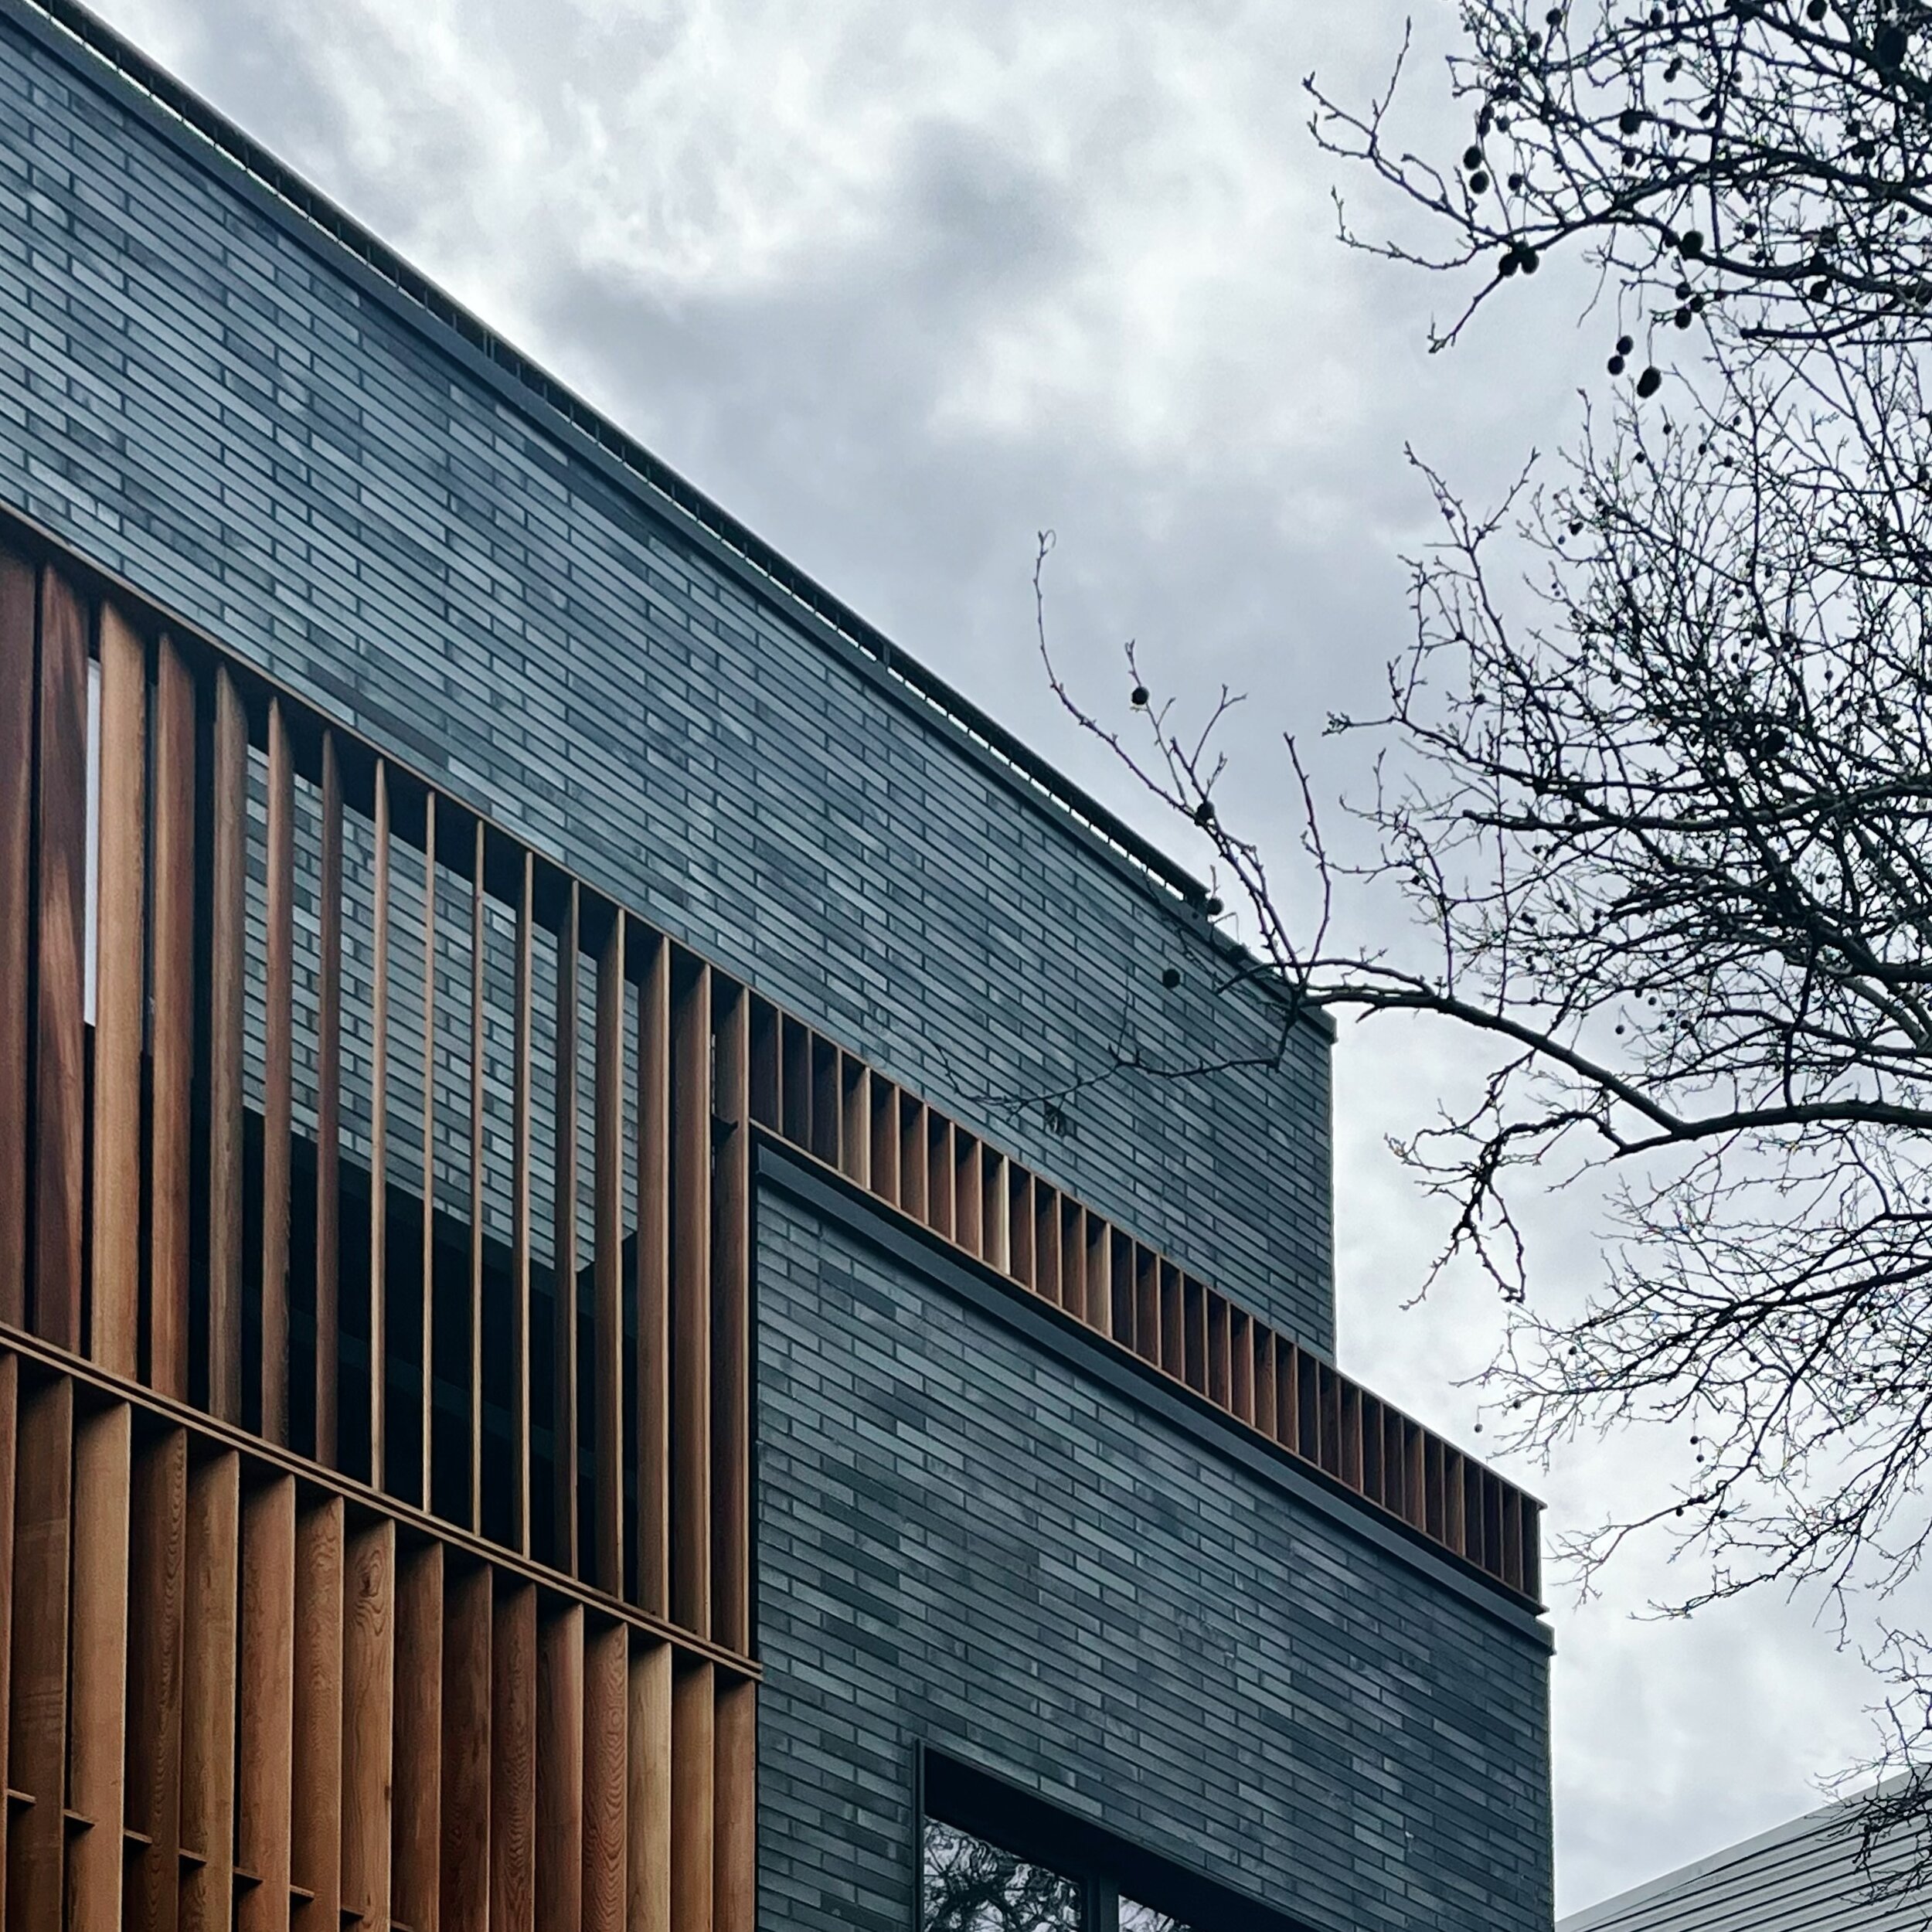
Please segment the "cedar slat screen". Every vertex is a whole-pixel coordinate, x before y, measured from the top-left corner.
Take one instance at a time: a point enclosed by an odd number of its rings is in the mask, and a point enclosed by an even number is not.
[[[312,1926],[533,1925],[750,1930],[753,1921],[750,1279],[751,1002],[747,990],[461,804],[26,532],[0,543],[0,1763],[6,1771],[0,1926]],[[842,1063],[794,1028],[831,1119]]]
[[[798,1151],[820,1160],[877,1199],[1131,1353],[1516,1596],[1538,1599],[1540,1503],[1455,1450],[1250,1313],[871,1069],[833,1081],[813,1077],[833,1050],[822,1039],[756,994],[749,996],[752,1120]]]

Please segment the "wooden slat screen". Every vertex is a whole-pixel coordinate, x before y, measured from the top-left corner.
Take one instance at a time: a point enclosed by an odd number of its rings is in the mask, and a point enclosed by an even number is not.
[[[0,1923],[209,1925],[473,1923],[492,1898],[502,1923],[617,1923],[631,1899],[668,1911],[672,1792],[747,1801],[751,1743],[749,992],[610,900],[31,532],[0,539],[0,1600],[32,1614],[0,1619],[0,1730],[9,1783]],[[719,1857],[718,1932],[749,1932],[745,1818],[702,1824]],[[794,1026],[821,1091],[819,1132],[837,1129],[844,1061]],[[673,1681],[703,1772],[672,1773]],[[180,1410],[165,1423],[101,1393],[117,1381]],[[556,1834],[580,1788],[597,1823],[566,1844]],[[88,797],[90,682],[98,685],[98,781]],[[701,1725],[688,1685],[701,1681],[732,1714]],[[90,856],[98,879],[91,957],[83,923]],[[576,1764],[577,1786],[554,1783],[558,1742]],[[235,1440],[270,1444],[282,1462],[257,1464]]]
[[[1540,1503],[1459,1453],[1253,1314],[878,1073],[845,1056],[851,1070],[836,1083],[816,1077],[832,1049],[812,1031],[756,994],[750,995],[749,1093],[754,1123],[798,1152],[820,1161],[874,1199],[1132,1355],[1375,1509],[1390,1515],[1519,1597],[1537,1600]],[[1445,1512],[1442,1469],[1472,1488]],[[861,1117],[823,1118],[826,1107],[863,1110]]]
[[[75,1374],[42,1344],[0,1344],[0,1699],[12,1711],[5,1749],[6,1925],[119,1932],[124,1927],[361,1927],[369,1932],[509,1925],[570,1932],[707,1925],[718,1932],[753,1932],[755,1679],[719,1653],[698,1654],[614,1602],[495,1561],[474,1536],[446,1541],[433,1519],[350,1484],[104,1376]]]

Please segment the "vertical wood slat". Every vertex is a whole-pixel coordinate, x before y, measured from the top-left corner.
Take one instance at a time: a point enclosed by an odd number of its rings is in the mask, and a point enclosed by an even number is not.
[[[342,1912],[359,1914],[363,1924],[387,1932],[390,1908],[394,1689],[395,1525],[384,1519],[352,1530],[348,1536],[345,1567],[343,1638]]]
[[[289,1424],[289,1331],[288,1284],[294,1033],[294,799],[292,759],[283,705],[278,698],[270,702],[268,723],[267,828],[265,1066],[262,1209],[260,1412],[262,1435],[271,1443],[287,1444]]]
[[[575,1576],[579,1566],[577,1502],[578,1427],[577,1398],[577,1019],[580,905],[578,886],[573,881],[558,947],[556,1051],[553,1411],[555,1561],[559,1567]]]
[[[671,1932],[671,1876],[672,1828],[672,1772],[673,1654],[670,1645],[640,1641],[631,1651],[629,1665],[627,1751],[627,1932]]]
[[[840,1115],[842,1136],[839,1162],[841,1171],[859,1187],[870,1190],[871,1131],[870,1074],[863,1063],[850,1055],[841,1054],[839,1062],[842,1094]]]
[[[512,1543],[526,1556],[532,1553],[531,1323],[531,1143],[534,972],[534,859],[525,851],[518,904],[513,1026],[511,1296],[511,1478],[513,1488]]]
[[[29,1112],[30,940],[35,924],[32,903],[36,611],[36,576],[29,564],[11,553],[0,553],[0,985],[19,990],[0,1004],[0,1322],[24,1328],[27,1316],[26,1240],[32,1125]],[[6,1827],[0,1820],[0,1843]]]
[[[434,1335],[434,1205],[437,1131],[436,1005],[437,910],[437,795],[432,789],[426,794],[423,860],[422,1025],[423,1028],[421,1185],[419,1326],[421,1372],[419,1393],[417,1498],[427,1510],[432,1498]]]
[[[485,902],[485,841],[483,824],[480,818],[475,825],[471,873],[471,951],[469,1196],[470,1247],[468,1290],[469,1325],[466,1355],[468,1376],[469,1524],[480,1533],[483,1525],[485,1191],[485,982],[487,960]]]
[[[442,1709],[445,1553],[441,1543],[431,1542],[398,1553],[395,1619],[391,1915],[413,1932],[437,1932],[442,1893],[440,1878],[444,1723]]]
[[[584,1638],[583,1608],[574,1604],[544,1620],[539,1633],[536,1738],[536,1884],[538,1932],[580,1932],[583,1870]]]
[[[1061,1303],[1063,1291],[1060,1246],[1061,1210],[1060,1197],[1055,1191],[1036,1178],[1033,1185],[1034,1209],[1032,1252],[1035,1291],[1043,1298],[1058,1305]]]
[[[714,1903],[716,1747],[713,1665],[681,1658],[675,1664],[672,1683],[671,1917],[678,1932],[713,1932]]]
[[[590,1631],[584,1645],[582,1796],[582,1872],[580,1918],[583,1932],[627,1932],[627,1742],[628,1726],[628,1632],[622,1624]]]
[[[535,1932],[536,1760],[537,1666],[536,1594],[534,1587],[516,1583],[497,1599],[493,1622],[492,1661],[490,1861],[490,1932]]]
[[[6,1920],[19,1932],[62,1926],[65,1871],[63,1819],[66,1747],[73,1383],[64,1377],[36,1386],[22,1377],[18,1391],[9,1770],[9,1781],[35,1801],[12,1819],[7,1879]]]
[[[493,1573],[488,1566],[477,1564],[445,1579],[446,1612],[442,1655],[441,1823],[440,1865],[440,1923],[445,1932],[487,1932],[490,1910],[492,1866],[492,1682]]]
[[[956,1130],[953,1136],[953,1190],[954,1212],[953,1239],[961,1249],[976,1259],[982,1254],[984,1207],[980,1143],[964,1130]]]
[[[179,1917],[183,1645],[185,1639],[188,1453],[185,1430],[171,1428],[141,1444],[135,1454],[131,1496],[126,1814],[129,1824],[147,1838],[130,1869],[129,1932],[175,1932]]]
[[[239,1932],[263,1932],[288,1921],[294,1783],[294,1688],[296,1560],[295,1484],[293,1477],[281,1475],[250,1485],[243,1499],[240,1589],[236,1862],[250,1877],[236,1903]]]
[[[226,1932],[232,1917],[240,1462],[236,1451],[223,1451],[190,1461],[183,1679],[181,1826],[183,1866],[181,1922],[184,1932]]]
[[[715,1726],[714,1825],[714,1932],[755,1932],[757,1920],[756,1815],[757,1801],[756,1685],[748,1681],[726,1681],[720,1676],[717,1685]]]
[[[621,1595],[624,1587],[624,1334],[623,1311],[624,1103],[626,1065],[625,918],[614,910],[598,965],[594,1079],[594,1492],[595,1580],[605,1591]]]
[[[1009,1166],[1008,1179],[1009,1270],[1013,1279],[1030,1291],[1036,1287],[1034,1179],[1031,1174],[1015,1163]]]
[[[1007,1159],[989,1148],[984,1150],[985,1260],[997,1272],[1005,1275],[1012,1266],[1012,1244]]]
[[[672,995],[672,1617],[679,1624],[702,1637],[709,1634],[711,1604],[710,1385],[711,1110],[711,981],[709,967],[694,962],[680,971]]]
[[[19,1440],[19,1361],[15,1355],[0,1355],[0,1580],[6,1587],[0,1590],[0,1932],[5,1932],[8,1916],[8,1841],[11,1808],[4,1794],[16,1782],[9,1770],[11,1716],[12,1707],[15,1504]],[[138,1920],[134,1932],[147,1932]],[[5,648],[5,637],[0,634],[0,649]]]
[[[34,1178],[35,1327],[45,1338],[72,1351],[81,1346],[84,1115],[84,933],[87,832],[87,611],[78,594],[53,570],[41,577],[37,818]]]
[[[105,1369],[130,1379],[136,1375],[138,1346],[141,1175],[142,1068],[145,995],[144,930],[147,679],[143,644],[114,605],[103,607],[99,629],[100,687],[96,888],[90,1355]]]
[[[301,1767],[301,1795],[295,1812],[291,1843],[291,1881],[312,1894],[302,1920],[321,1932],[339,1932],[342,1896],[345,1514],[341,1498],[324,1495],[301,1511],[297,1529],[297,1613],[294,1637],[292,1717],[294,1762]]]
[[[87,1822],[68,1845],[68,1932],[121,1932],[123,1919],[124,1837],[131,1410],[117,1400],[76,1419],[67,1803]]]
[[[711,1634],[719,1643],[741,1653],[750,1650],[750,1528],[751,1184],[747,995],[741,988],[721,992],[714,980],[716,1145],[711,1265],[711,1480],[713,1607]]]
[[[638,1335],[634,1454],[638,1473],[637,1574],[640,1604],[659,1617],[669,1614],[671,1490],[671,943],[659,937],[640,984],[638,1114],[638,1214],[635,1294]]]
[[[927,1132],[924,1106],[911,1095],[901,1091],[899,1103],[899,1204],[902,1211],[921,1225],[926,1222],[930,1174],[926,1146]]]
[[[247,726],[236,680],[225,667],[217,671],[211,784],[213,829],[209,926],[209,1080],[208,1367],[209,1411],[223,1420],[239,1423],[242,1417],[242,1241],[244,1226],[243,1050],[246,923]]]
[[[897,1088],[875,1073],[869,1076],[869,1087],[871,1116],[870,1186],[878,1196],[894,1207],[900,1205],[900,1191],[899,1127],[900,1097]]]
[[[379,1490],[386,1484],[386,1338],[387,1090],[391,816],[387,764],[379,758],[375,769],[373,810],[374,839],[372,990],[370,1218],[368,1302],[369,1318],[369,1481]]]
[[[337,1461],[339,1357],[340,1158],[343,841],[342,784],[335,733],[323,733],[321,810],[316,1068],[318,1106],[315,1298],[315,1454],[325,1465]]]
[[[928,1143],[926,1155],[928,1175],[924,1221],[934,1232],[950,1240],[953,1236],[955,1222],[954,1192],[955,1179],[952,1152],[954,1131],[952,1121],[930,1108],[927,1110]]]
[[[189,1324],[196,883],[195,853],[196,736],[194,685],[185,661],[173,639],[164,634],[158,644],[153,736],[153,851],[151,863],[151,1100],[149,1148],[151,1215],[149,1278],[150,1379],[158,1391],[182,1400],[189,1396]]]

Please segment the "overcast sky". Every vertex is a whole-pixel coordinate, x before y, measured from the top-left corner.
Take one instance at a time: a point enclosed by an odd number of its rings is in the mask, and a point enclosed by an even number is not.
[[[1423,353],[1427,315],[1451,294],[1335,243],[1332,167],[1306,135],[1305,74],[1360,96],[1380,78],[1403,29],[1393,0],[1076,0],[906,5],[904,0],[94,0],[105,16],[498,328],[923,659],[1192,862],[1202,862],[1058,713],[1033,651],[1029,578],[1036,529],[1052,525],[1056,644],[1087,691],[1117,702],[1123,639],[1191,689],[1224,679],[1250,693],[1228,814],[1289,843],[1276,733],[1316,736],[1329,709],[1369,704],[1383,663],[1407,636],[1400,553],[1427,538],[1426,501],[1403,461],[1406,440],[1479,494],[1567,433],[1607,327],[1558,273],[1526,284],[1452,357]],[[1813,1805],[1819,1779],[1864,1751],[1868,1683],[1805,1606],[1756,1602],[1679,1624],[1641,1618],[1673,1579],[1648,1557],[1626,1564],[1587,1608],[1559,1596],[1555,1709],[1559,1900],[1568,1911]],[[1451,1043],[1414,1030],[1344,1035],[1337,1057],[1338,1262],[1343,1362],[1363,1380],[1468,1440],[1474,1398],[1451,1383],[1483,1361],[1499,1326],[1493,1298],[1467,1282],[1405,1312],[1440,1231],[1383,1146],[1464,1072]],[[1655,1444],[1581,1450],[1549,1472],[1516,1471],[1574,1524],[1660,1468]],[[1542,1292],[1573,1297],[1599,1252],[1587,1202],[1545,1217]],[[1420,134],[1451,155],[1467,136],[1437,114],[1442,11],[1421,0],[1414,91]],[[1318,746],[1324,787],[1342,790],[1352,767]],[[1350,196],[1366,224],[1378,204],[1359,182]]]

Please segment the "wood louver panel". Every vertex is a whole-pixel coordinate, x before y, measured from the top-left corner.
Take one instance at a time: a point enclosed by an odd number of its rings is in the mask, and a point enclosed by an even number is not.
[[[530,1932],[670,1932],[674,1925],[753,1932],[756,1678],[723,1653],[689,1651],[675,1635],[584,1593],[491,1561],[466,1531],[444,1536],[412,1505],[388,1513],[362,1488],[100,1376],[77,1375],[42,1344],[0,1345],[0,1716],[7,1790],[3,1924],[133,1932],[156,1929],[529,1927]]]
[[[15,1799],[0,1813],[0,1923],[150,1927],[671,1924],[674,1805],[735,1792],[744,1816],[702,1820],[696,1841],[743,1864],[751,1828],[750,1551],[751,995],[580,879],[43,538],[0,514],[0,1751]],[[822,1136],[866,1129],[864,1071],[797,1028]],[[684,1850],[676,1883],[731,1923],[745,1888]],[[99,718],[100,783],[88,798],[90,704]],[[697,1682],[730,1715],[696,1710]]]
[[[960,1253],[1053,1308],[1349,1492],[1523,1600],[1538,1598],[1540,1504],[1492,1472],[1481,1470],[1225,1294],[1168,1260],[871,1068],[831,1083],[819,1077],[827,1045],[808,1029],[753,995],[747,1037],[751,1062],[746,1087],[753,1122]],[[1482,1486],[1450,1512],[1431,1505],[1422,1471],[1449,1458]],[[862,1108],[866,1131],[821,1119],[826,1106]]]

